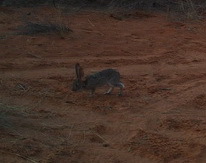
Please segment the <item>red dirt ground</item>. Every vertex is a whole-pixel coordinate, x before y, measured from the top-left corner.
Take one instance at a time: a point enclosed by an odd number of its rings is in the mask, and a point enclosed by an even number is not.
[[[134,13],[120,20],[106,12],[88,11],[60,15],[53,9],[43,7],[30,9],[26,8],[0,8],[0,15],[0,115],[0,162],[35,162],[110,163],[185,162],[206,162],[206,22],[175,22],[168,19],[166,15],[158,14]],[[71,92],[72,81],[75,77],[74,65],[78,61],[84,68],[86,74],[107,68],[115,68],[120,71],[125,88],[123,97],[116,97],[117,89],[112,96],[102,95],[107,88],[99,88],[94,97],[89,97],[87,92]],[[18,26],[28,21],[37,21],[51,19],[57,22],[66,21],[74,33],[63,34],[64,39],[58,34],[46,34],[30,36],[26,35],[14,35],[18,30]]]

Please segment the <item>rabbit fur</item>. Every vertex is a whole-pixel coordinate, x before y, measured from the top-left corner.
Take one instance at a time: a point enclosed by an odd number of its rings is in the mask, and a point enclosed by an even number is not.
[[[111,94],[112,90],[113,92],[114,87],[119,87],[120,89],[119,94],[117,95],[121,96],[123,91],[124,85],[120,80],[120,74],[117,70],[113,69],[106,69],[95,73],[90,75],[86,76],[84,80],[83,81],[84,73],[83,69],[78,62],[75,66],[76,78],[73,83],[72,90],[73,91],[77,91],[86,89],[91,91],[91,95],[94,95],[96,88],[104,85],[108,85],[110,87],[108,91],[104,94]]]

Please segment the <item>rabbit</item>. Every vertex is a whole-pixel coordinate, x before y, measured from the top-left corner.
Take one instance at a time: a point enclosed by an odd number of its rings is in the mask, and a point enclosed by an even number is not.
[[[119,87],[120,89],[119,94],[117,95],[122,96],[124,85],[120,80],[120,74],[117,70],[111,69],[106,69],[90,75],[86,76],[85,80],[83,80],[84,74],[83,68],[81,67],[79,63],[76,63],[75,68],[76,75],[76,79],[73,83],[72,91],[85,90],[83,89],[90,90],[91,92],[91,96],[93,96],[95,92],[96,88],[105,85],[109,85],[110,87],[108,91],[104,94],[111,94],[112,90],[113,92],[114,87]]]

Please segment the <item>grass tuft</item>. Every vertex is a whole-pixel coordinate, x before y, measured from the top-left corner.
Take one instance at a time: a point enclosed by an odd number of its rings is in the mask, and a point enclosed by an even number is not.
[[[38,23],[28,22],[25,26],[21,27],[20,26],[20,30],[19,34],[24,35],[32,35],[48,33],[54,33],[52,32],[57,33],[68,33],[73,31],[68,27],[65,25],[61,25],[49,23],[48,24],[44,23]]]

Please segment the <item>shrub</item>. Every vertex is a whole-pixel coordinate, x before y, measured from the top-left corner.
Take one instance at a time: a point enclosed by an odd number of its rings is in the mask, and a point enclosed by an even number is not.
[[[37,23],[29,22],[24,26],[19,28],[20,32],[17,34],[28,35],[33,35],[46,33],[50,33],[54,32],[62,34],[60,33],[67,33],[73,31],[70,28],[65,25],[60,24],[56,24],[48,23],[49,24],[41,23]]]

